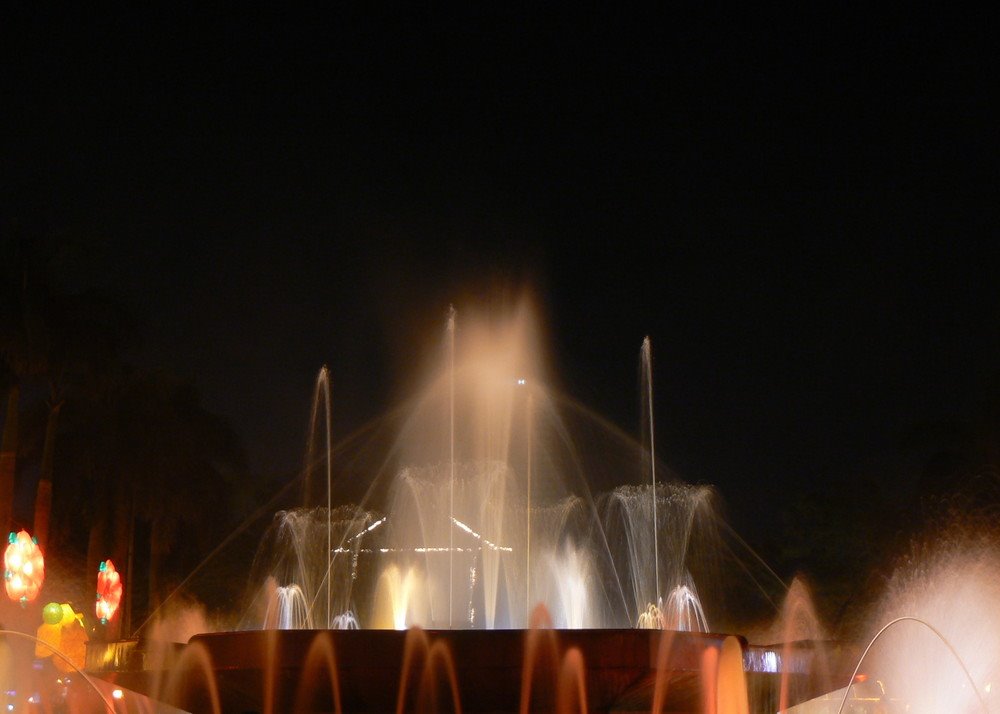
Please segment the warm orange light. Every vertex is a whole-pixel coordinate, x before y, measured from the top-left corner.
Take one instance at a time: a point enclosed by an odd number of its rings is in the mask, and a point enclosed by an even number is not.
[[[9,598],[24,605],[37,597],[44,581],[44,559],[41,549],[25,530],[16,533],[10,533],[7,547],[4,554],[5,580],[5,589]]]
[[[118,609],[122,597],[123,587],[120,576],[111,560],[109,559],[100,564],[97,582],[97,592],[96,613],[101,622],[105,624],[114,616]]]

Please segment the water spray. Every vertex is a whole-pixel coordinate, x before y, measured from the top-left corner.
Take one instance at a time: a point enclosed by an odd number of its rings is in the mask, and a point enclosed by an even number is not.
[[[328,365],[323,365],[320,374],[320,379],[324,384],[326,433],[325,431],[326,445],[327,507],[327,563],[326,586],[327,594],[326,625],[327,629],[331,629],[332,591],[332,584],[330,575],[332,567],[332,499],[331,489],[332,483],[331,425],[331,405],[329,371]]]
[[[842,714],[848,698],[850,690],[854,683],[862,664],[873,646],[887,630],[902,622],[911,621],[922,625],[932,632],[946,647],[955,659],[965,675],[971,689],[975,694],[983,712],[989,714],[989,710],[978,687],[964,662],[948,639],[937,629],[925,620],[911,616],[902,616],[891,621],[882,627],[871,640],[858,661],[844,692],[837,714]]]
[[[525,571],[526,593],[526,622],[530,615],[531,609],[530,595],[531,577],[531,518],[532,452],[533,412],[533,400],[530,392],[527,398],[527,477],[526,500],[526,564]],[[519,380],[519,384],[523,385],[525,380]]]
[[[650,437],[650,449],[652,513],[652,523],[654,546],[654,567],[656,588],[656,599],[657,607],[661,604],[659,570],[656,477],[655,441],[653,405],[653,387],[651,358],[651,344],[649,336],[645,336],[641,351],[646,379],[649,433]]]
[[[449,521],[448,525],[449,539],[449,628],[452,628],[453,606],[454,564],[454,516],[455,446],[455,334],[456,312],[454,306],[449,306],[449,314],[447,323],[449,358],[449,401],[450,461],[449,500]]]

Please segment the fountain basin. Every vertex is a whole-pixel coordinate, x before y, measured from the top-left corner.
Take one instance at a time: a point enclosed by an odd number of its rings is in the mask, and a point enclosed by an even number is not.
[[[344,712],[396,712],[408,648],[411,655],[404,709],[415,710],[422,695],[423,710],[449,710],[451,701],[446,665],[440,657],[432,663],[430,680],[437,689],[437,706],[429,706],[426,696],[419,693],[428,644],[437,652],[448,651],[463,712],[513,712],[519,710],[526,660],[533,659],[532,689],[536,696],[533,710],[545,710],[554,699],[558,674],[566,653],[575,649],[581,657],[589,711],[650,711],[662,642],[668,637],[669,649],[660,675],[666,685],[665,712],[701,711],[701,667],[705,650],[721,647],[726,635],[697,633],[615,629],[609,630],[441,630],[407,632],[387,630],[273,630],[199,634],[191,638],[184,650],[199,656],[186,658],[183,650],[169,667],[183,669],[175,679],[185,683],[180,687],[165,687],[173,672],[112,666],[92,673],[187,711],[211,712],[207,673],[189,665],[200,661],[217,688],[223,713],[293,712],[304,688],[310,690],[308,706],[299,705],[298,710],[331,712],[335,709],[325,661],[317,657],[308,665],[309,651],[324,637],[335,655],[341,707]],[[751,647],[739,637],[745,671],[754,691],[752,700],[772,701],[779,686],[780,648]],[[269,695],[274,706],[264,706]],[[803,677],[798,670],[789,676]]]

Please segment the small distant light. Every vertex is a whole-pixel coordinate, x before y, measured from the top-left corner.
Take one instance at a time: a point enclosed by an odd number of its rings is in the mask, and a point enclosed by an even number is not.
[[[763,672],[776,673],[779,671],[778,662],[778,656],[777,652],[771,651],[765,651],[763,659]]]
[[[30,695],[27,700],[29,704],[35,704],[39,702],[38,698],[37,699],[35,695]]]
[[[114,689],[112,692],[112,697],[117,700],[119,700],[123,699],[123,690],[121,689]]]
[[[8,704],[7,706],[7,710],[9,711],[13,711],[14,709],[14,705],[12,704]]]
[[[984,689],[986,693],[990,693],[991,692],[992,684],[990,683],[986,683],[984,687]]]
[[[517,380],[517,384],[521,386],[525,385],[526,384],[526,380],[524,378],[520,378]]]

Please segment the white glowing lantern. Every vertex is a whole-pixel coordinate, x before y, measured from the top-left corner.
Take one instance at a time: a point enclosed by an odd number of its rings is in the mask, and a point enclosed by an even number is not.
[[[36,542],[25,530],[15,533],[10,533],[7,547],[4,554],[4,575],[6,592],[9,598],[24,605],[37,597],[44,581],[44,559],[41,549]]]

